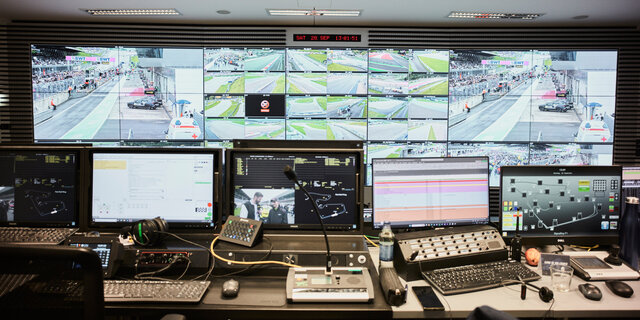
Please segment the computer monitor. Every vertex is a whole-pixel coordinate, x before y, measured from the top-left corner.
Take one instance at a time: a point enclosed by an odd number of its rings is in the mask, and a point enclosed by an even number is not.
[[[357,230],[361,227],[363,150],[359,149],[339,149],[331,150],[309,149],[233,149],[227,151],[227,183],[226,210],[227,214],[250,218],[263,221],[265,229],[321,230],[321,226],[312,204],[302,191],[284,175],[283,170],[286,165],[291,166],[297,174],[298,179],[311,195],[319,208],[322,220],[327,230]]]
[[[372,159],[373,219],[373,228],[381,228],[385,221],[390,222],[392,228],[416,228],[478,224],[486,224],[489,219],[489,166],[487,157],[451,157],[449,158],[380,158]]]
[[[114,227],[127,225],[140,220],[160,217],[167,221],[171,229],[200,228],[213,228],[219,216],[218,192],[220,192],[221,149],[189,148],[145,148],[139,149],[111,148],[107,149],[95,148],[90,151],[90,198],[91,225],[98,227]]]
[[[72,227],[78,225],[79,199],[79,176],[81,153],[82,148],[72,147],[7,146],[2,146],[0,150],[0,226],[58,227]]]
[[[620,218],[621,180],[621,166],[506,166],[501,169],[500,205],[501,215],[501,229],[503,237],[511,237],[517,233],[523,238],[523,243],[540,244],[599,244],[616,243]]]
[[[627,197],[640,197],[640,167],[634,166],[626,166],[622,168],[622,185],[621,212],[624,213],[626,208],[626,201],[625,201]]]

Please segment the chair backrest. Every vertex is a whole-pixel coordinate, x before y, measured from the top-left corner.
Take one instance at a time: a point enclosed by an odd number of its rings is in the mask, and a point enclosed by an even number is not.
[[[3,311],[3,315],[12,314],[20,317],[33,318],[40,315],[44,317],[60,317],[59,312],[68,312],[63,317],[67,319],[79,318],[86,319],[104,319],[104,313],[103,274],[100,260],[96,253],[86,248],[79,248],[59,246],[52,246],[0,245],[0,307]]]

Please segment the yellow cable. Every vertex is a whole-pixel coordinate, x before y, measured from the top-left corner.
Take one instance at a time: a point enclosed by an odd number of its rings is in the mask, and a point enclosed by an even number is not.
[[[590,251],[594,249],[599,248],[599,246],[597,243],[596,245],[589,247],[590,246],[585,246],[571,245],[571,247],[576,248],[583,249],[587,249],[587,251]]]
[[[365,235],[363,235],[364,238],[375,247],[379,247],[379,245],[378,245],[371,240]]]
[[[218,259],[228,263],[234,264],[247,265],[273,264],[278,264],[290,267],[297,268],[302,268],[301,266],[287,263],[279,261],[251,261],[247,262],[241,261],[237,261],[224,258],[216,254],[213,249],[216,241],[218,240],[219,236],[216,236],[210,245],[210,251],[212,255]]]

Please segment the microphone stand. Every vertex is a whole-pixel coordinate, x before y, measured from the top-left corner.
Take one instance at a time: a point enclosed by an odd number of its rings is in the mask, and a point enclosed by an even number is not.
[[[313,205],[315,209],[316,214],[320,222],[326,245],[327,252],[326,257],[326,267],[325,274],[331,274],[331,268],[332,266],[330,248],[328,238],[325,227],[319,212],[320,211],[316,203],[313,198],[298,180],[296,175],[292,168],[287,165],[284,169],[285,174],[290,180],[294,181],[297,186],[302,190],[309,199]]]

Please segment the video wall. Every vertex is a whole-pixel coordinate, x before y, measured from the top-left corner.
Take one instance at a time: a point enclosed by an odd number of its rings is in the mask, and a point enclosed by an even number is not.
[[[230,148],[232,139],[364,140],[367,165],[374,158],[446,156],[490,156],[491,185],[499,185],[499,168],[504,165],[549,164],[611,164],[613,156],[617,51],[533,50],[511,51],[475,50],[305,48],[176,48],[84,47],[31,45],[33,94],[34,136],[36,142],[87,143],[110,145],[200,145]]]

